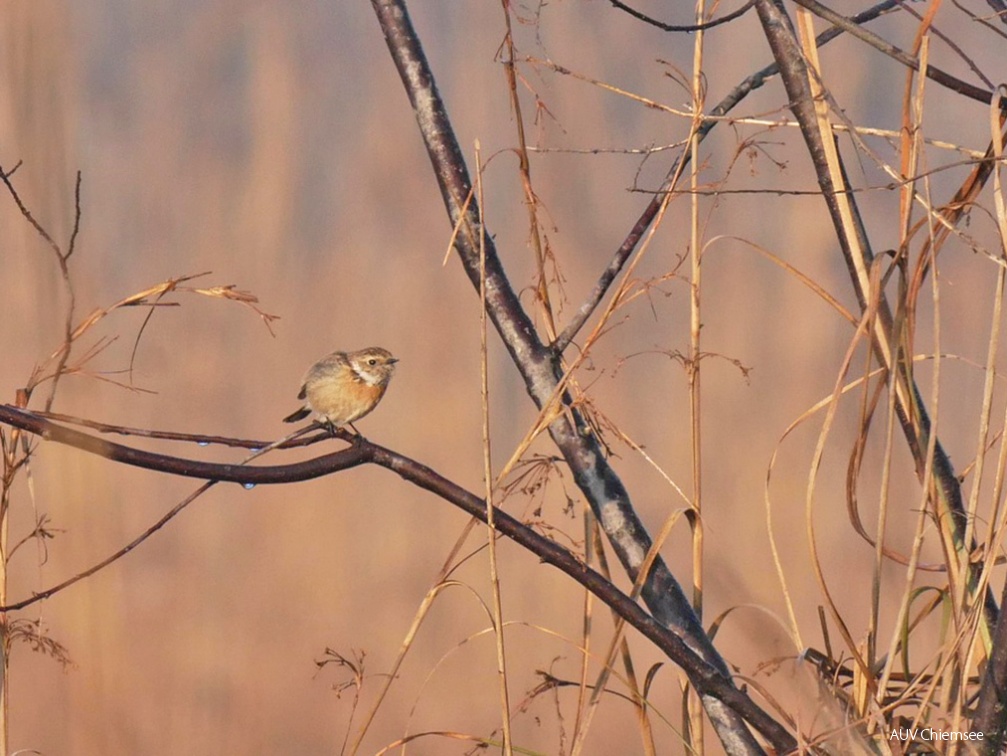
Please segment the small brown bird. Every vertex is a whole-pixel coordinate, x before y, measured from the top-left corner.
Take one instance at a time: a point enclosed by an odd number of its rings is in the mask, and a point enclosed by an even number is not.
[[[333,352],[314,364],[305,374],[298,398],[306,404],[283,420],[296,423],[314,413],[316,418],[334,428],[349,425],[372,411],[383,397],[395,369],[396,358],[388,351],[379,347],[371,347],[351,352]]]

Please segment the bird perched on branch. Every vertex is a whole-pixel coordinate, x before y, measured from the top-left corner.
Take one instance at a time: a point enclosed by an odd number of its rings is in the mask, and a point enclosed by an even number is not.
[[[305,401],[304,406],[285,418],[284,422],[297,422],[312,415],[329,426],[331,430],[347,425],[356,430],[352,423],[371,412],[377,405],[383,396],[394,372],[397,360],[388,350],[378,347],[370,347],[352,352],[335,351],[317,362],[305,373],[298,399]]]

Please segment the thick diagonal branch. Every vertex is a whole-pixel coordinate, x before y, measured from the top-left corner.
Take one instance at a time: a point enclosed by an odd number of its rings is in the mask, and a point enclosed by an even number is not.
[[[559,390],[562,372],[557,354],[542,343],[507,278],[490,235],[480,228],[480,212],[472,196],[472,184],[466,165],[421,46],[402,0],[372,0],[372,4],[415,114],[452,224],[460,229],[454,245],[467,274],[478,291],[480,280],[480,243],[485,244],[486,307],[489,316],[523,378],[530,395],[540,410],[548,405]],[[608,462],[600,444],[565,393],[559,392],[563,408],[548,428],[551,436],[573,473],[575,481],[596,514],[620,561],[635,581],[653,542],[632,507],[626,487]],[[657,620],[674,631],[693,650],[727,677],[728,667],[711,643],[682,589],[661,558],[657,558],[645,582],[641,595]],[[761,748],[735,712],[714,696],[703,695],[704,707],[729,754],[762,753]]]

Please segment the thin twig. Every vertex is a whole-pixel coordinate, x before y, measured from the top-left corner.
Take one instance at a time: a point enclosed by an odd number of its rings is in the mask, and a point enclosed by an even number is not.
[[[738,9],[720,18],[701,23],[686,25],[674,25],[659,21],[623,3],[619,0],[608,0],[614,7],[641,21],[665,31],[691,33],[712,29],[736,19],[748,12],[754,5],[755,0],[749,0]]]
[[[663,183],[614,254],[583,303],[550,347],[557,353],[563,353],[597,308],[655,217],[660,207],[660,195],[668,190],[670,181],[681,171],[680,161],[687,164],[690,159],[690,154],[687,150],[674,162]],[[711,110],[710,115],[715,118],[723,117],[751,93],[764,85],[767,80],[779,74],[779,64],[774,62],[746,78],[739,84]],[[866,23],[899,6],[899,0],[885,0],[849,19],[856,24]],[[834,26],[818,35],[815,42],[819,46],[823,46],[843,33],[844,27]],[[717,124],[717,120],[704,120],[696,135],[696,143],[701,143]]]

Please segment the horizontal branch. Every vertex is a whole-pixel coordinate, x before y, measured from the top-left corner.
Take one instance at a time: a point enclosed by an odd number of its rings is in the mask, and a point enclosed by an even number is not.
[[[0,422],[28,431],[45,439],[80,449],[114,461],[150,470],[203,480],[230,482],[251,486],[290,483],[314,479],[334,472],[351,468],[369,461],[363,453],[359,444],[308,461],[287,465],[265,466],[206,462],[150,452],[109,441],[52,422],[38,415],[9,405],[0,405]],[[343,431],[345,439],[353,439],[352,435]]]
[[[433,493],[485,523],[488,516],[485,501],[419,462],[344,431],[337,432],[340,438],[351,441],[350,447],[303,462],[284,465],[257,466],[203,462],[140,450],[77,431],[11,405],[0,405],[0,422],[52,441],[98,455],[113,461],[155,471],[210,481],[232,482],[248,486],[287,483],[317,478],[365,464],[374,464],[394,472],[408,482]],[[539,534],[504,511],[495,508],[493,527],[497,531],[571,577],[608,605],[684,670],[701,695],[713,696],[734,710],[780,751],[788,751],[797,746],[791,734],[671,631],[658,622],[631,598],[565,548]]]

